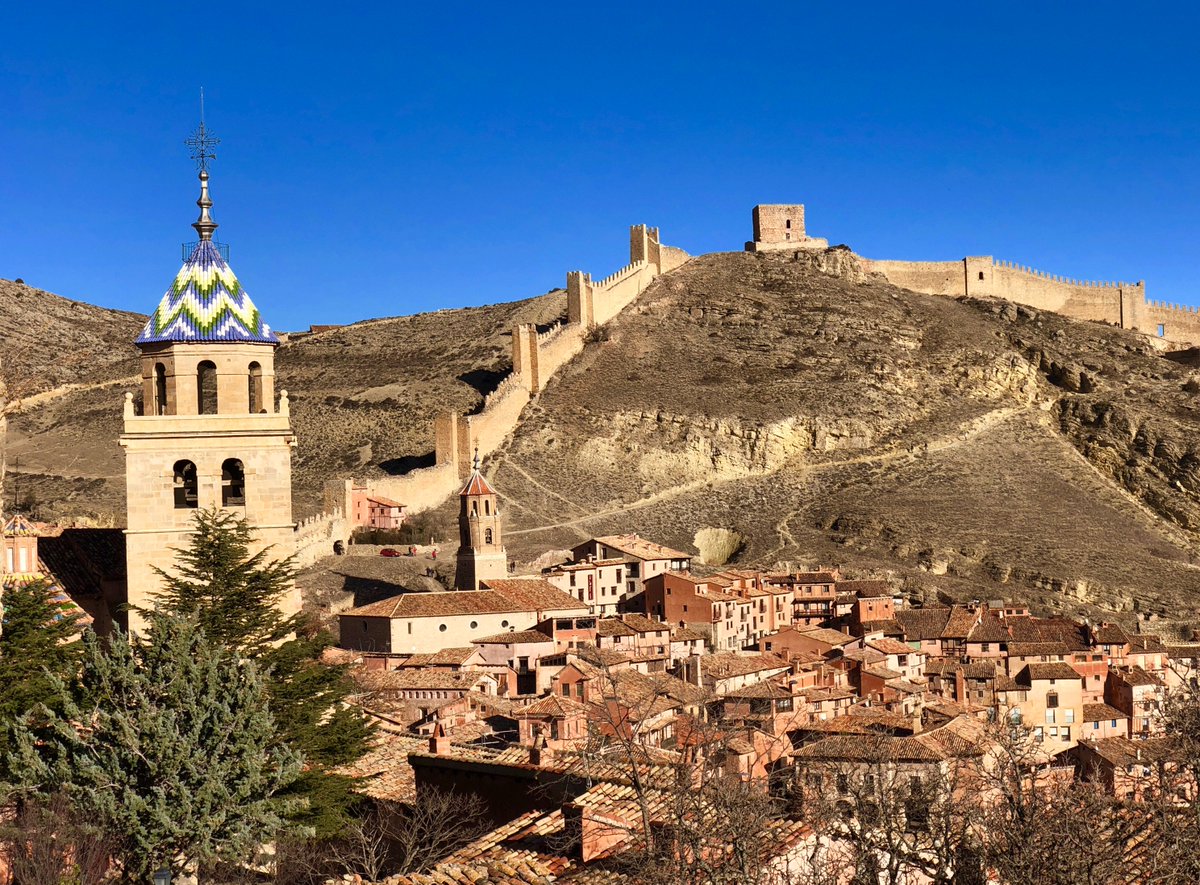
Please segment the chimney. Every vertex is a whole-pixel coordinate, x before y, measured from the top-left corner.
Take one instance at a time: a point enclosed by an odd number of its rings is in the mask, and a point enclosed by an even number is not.
[[[450,741],[446,734],[441,722],[438,721],[429,742],[429,746],[430,752],[439,755],[446,755],[450,749]]]
[[[529,761],[531,765],[538,766],[542,766],[544,755],[547,749],[546,741],[544,733],[540,731],[529,751]]]

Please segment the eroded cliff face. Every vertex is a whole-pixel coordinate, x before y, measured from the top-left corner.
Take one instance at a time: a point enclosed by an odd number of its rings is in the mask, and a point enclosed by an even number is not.
[[[1169,361],[1140,336],[1000,301],[924,296],[898,289],[868,273],[850,249],[817,252],[709,255],[659,280],[532,403],[509,445],[494,461],[495,481],[509,498],[509,548],[518,556],[601,533],[635,530],[687,550],[700,527],[727,527],[746,536],[742,565],[841,563],[893,574],[916,598],[1022,596],[1051,609],[1101,608],[1146,615],[1200,606],[1200,576],[1192,552],[1200,527],[1197,384],[1190,369]]]

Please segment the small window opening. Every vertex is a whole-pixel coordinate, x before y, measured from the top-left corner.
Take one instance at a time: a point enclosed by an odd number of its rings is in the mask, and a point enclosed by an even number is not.
[[[785,221],[785,227],[787,230],[791,230],[792,226],[792,222],[790,218]]]
[[[985,279],[985,275],[983,271],[979,271],[978,274],[978,278],[979,280],[983,280]]]
[[[1157,324],[1157,333],[1158,337],[1165,337],[1165,324]]]
[[[196,467],[192,461],[182,460],[175,463],[173,470],[174,476],[173,482],[174,492],[174,508],[179,509],[197,508],[198,504],[198,483]]]
[[[237,459],[228,459],[222,463],[222,506],[245,506],[245,485],[244,468],[242,462]]]
[[[248,391],[249,413],[254,414],[266,412],[263,402],[263,389],[262,366],[257,362],[251,362],[249,366]]]
[[[478,516],[478,502],[473,501],[471,507],[471,514],[474,518]]]
[[[490,515],[491,511],[490,510],[490,501],[486,500],[484,502],[484,515]]]
[[[198,414],[207,415],[218,414],[217,374],[215,363],[206,360],[199,363],[197,371]]]
[[[167,414],[167,392],[166,371],[165,366],[161,363],[156,363],[154,373],[154,414],[161,415]]]
[[[489,544],[489,545],[493,543],[493,530],[489,528],[485,530],[485,544]]]

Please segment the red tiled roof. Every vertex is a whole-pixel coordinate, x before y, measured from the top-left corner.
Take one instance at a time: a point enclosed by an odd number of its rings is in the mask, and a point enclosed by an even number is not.
[[[467,481],[460,492],[460,496],[494,495],[496,494],[494,490],[482,475],[477,467],[469,477]]]
[[[618,550],[626,555],[645,560],[665,560],[690,559],[691,555],[639,537],[636,533],[622,535],[598,537],[593,540],[613,549]]]
[[[529,644],[535,643],[552,642],[554,638],[536,629],[504,632],[472,640],[473,644],[506,645]]]
[[[542,578],[514,578],[486,580],[481,582],[481,586],[500,593],[521,607],[521,610],[542,612],[554,610],[586,610],[587,606],[575,598]]]

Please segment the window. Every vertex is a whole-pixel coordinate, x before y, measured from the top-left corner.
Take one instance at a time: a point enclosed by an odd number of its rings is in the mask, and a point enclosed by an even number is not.
[[[1158,337],[1165,337],[1165,324],[1157,324],[1157,333]]]
[[[161,363],[156,363],[154,373],[154,410],[153,414],[162,415],[167,414],[167,387],[165,366]]]
[[[222,463],[222,506],[244,506],[246,502],[245,497],[245,483],[244,468],[242,462],[237,459],[228,459]]]
[[[1074,709],[1068,708],[1063,711],[1064,716],[1063,721],[1068,724],[1074,724]]]
[[[258,362],[251,362],[249,366],[248,379],[248,397],[249,413],[254,414],[267,412],[263,402],[262,368]]]
[[[785,222],[785,227],[787,230],[791,230],[792,224],[792,223],[791,219],[787,219]]]
[[[1046,704],[1048,708],[1057,708],[1059,699],[1056,692],[1047,693]]]
[[[570,697],[570,685],[564,682],[561,686],[561,692],[562,696],[566,697]]]
[[[569,586],[573,587],[576,586],[577,580],[577,575],[572,571],[569,575]]]
[[[985,275],[983,271],[979,271],[978,274],[978,278],[979,280],[983,280],[985,279]]]
[[[198,482],[196,468],[192,461],[182,460],[175,463],[173,470],[174,505],[175,509],[197,508],[198,504]]]
[[[490,515],[490,501],[485,499],[484,502],[484,515]]]
[[[485,530],[485,535],[484,540],[485,544],[491,545],[493,542],[493,531],[490,527]],[[485,511],[487,507],[487,505],[485,501]]]
[[[981,643],[981,652],[986,653],[990,652],[990,643]]]
[[[1045,721],[1047,724],[1051,724],[1055,723],[1055,710],[1051,709],[1047,709],[1045,713]]]
[[[215,363],[206,360],[198,364],[197,373],[198,414],[204,415],[218,414],[218,409],[217,373]]]
[[[1094,723],[1093,721],[1093,730],[1098,730],[1100,726],[1100,722],[1099,721],[1095,721]]]

